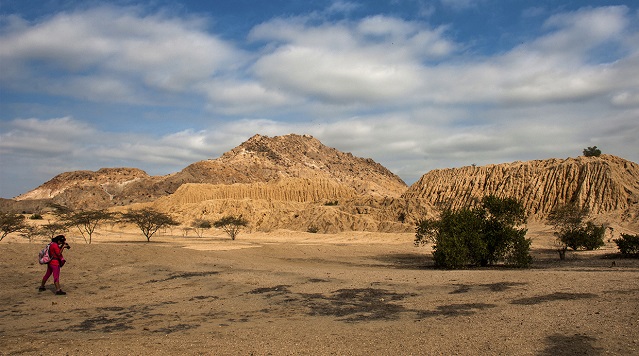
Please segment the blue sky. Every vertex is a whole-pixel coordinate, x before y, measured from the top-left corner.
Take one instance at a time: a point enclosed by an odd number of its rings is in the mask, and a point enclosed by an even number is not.
[[[31,190],[59,173],[75,170],[96,170],[103,167],[137,167],[157,176],[176,172],[193,162],[218,157],[255,134],[274,136],[292,133],[313,135],[328,146],[379,162],[410,184],[432,169],[553,158],[577,157],[585,147],[597,146],[604,152],[639,162],[639,6],[637,1],[527,1],[521,0],[261,1],[148,1],[0,0],[0,197],[10,198]]]

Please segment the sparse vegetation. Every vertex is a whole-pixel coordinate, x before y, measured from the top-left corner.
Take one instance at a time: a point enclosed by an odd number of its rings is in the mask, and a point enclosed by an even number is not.
[[[33,238],[41,233],[41,231],[37,226],[33,225],[27,225],[22,229],[20,231],[20,235],[25,238],[30,242],[34,239]]]
[[[197,219],[191,225],[193,229],[198,237],[202,237],[205,231],[211,228],[212,226],[211,222],[207,220],[203,219]]]
[[[316,226],[313,225],[308,227],[307,232],[312,233],[317,233],[319,232],[319,228]]]
[[[76,227],[84,239],[87,244],[91,244],[93,235],[97,227],[102,223],[113,219],[113,214],[105,210],[80,210],[80,211],[60,213],[61,221],[66,225]]]
[[[248,226],[248,221],[241,216],[237,217],[228,215],[214,222],[214,226],[217,228],[220,228],[224,231],[230,236],[233,241],[236,237],[238,235],[242,228]]]
[[[604,235],[606,229],[604,225],[598,225],[591,221],[586,221],[590,210],[586,207],[580,207],[575,203],[556,206],[549,214],[548,219],[549,224],[554,227],[557,240],[555,245],[561,260],[565,259],[565,255],[568,248],[575,250],[581,249],[592,250],[597,249],[604,245]]]
[[[41,233],[43,236],[47,236],[48,238],[52,238],[57,235],[62,234],[67,231],[68,231],[68,227],[64,224],[59,222],[47,222],[49,223],[43,225],[40,227]]]
[[[432,242],[434,259],[437,267],[456,269],[468,266],[487,266],[503,261],[508,265],[519,267],[527,267],[533,261],[529,253],[531,241],[525,238],[527,230],[516,226],[524,224],[526,220],[522,204],[513,198],[500,198],[493,196],[486,196],[478,207],[455,210],[444,208],[437,219],[426,219],[419,222],[417,228],[415,244],[419,245]]]
[[[34,220],[41,220],[43,219],[42,215],[38,214],[39,213],[36,213],[32,214],[29,218],[29,219]]]
[[[130,210],[127,212],[122,214],[122,219],[139,227],[149,243],[151,238],[159,229],[179,225],[170,215],[155,210],[151,208],[145,208],[138,210]]]
[[[11,233],[20,231],[26,227],[25,218],[24,216],[20,214],[4,213],[0,213],[0,227],[2,234],[0,237],[1,242],[7,235]]]
[[[616,243],[621,254],[629,256],[639,257],[639,234],[635,235],[626,234],[622,233],[620,238],[612,240]]]
[[[591,147],[587,147],[587,148],[583,150],[583,155],[587,157],[598,157],[602,154],[601,150],[596,147],[598,146],[593,146]]]

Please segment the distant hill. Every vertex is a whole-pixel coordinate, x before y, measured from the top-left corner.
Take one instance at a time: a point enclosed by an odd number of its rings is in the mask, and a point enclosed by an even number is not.
[[[434,170],[426,173],[410,188],[397,176],[371,159],[359,158],[326,146],[310,135],[291,135],[271,137],[256,135],[218,158],[192,163],[179,172],[164,176],[150,176],[137,168],[104,168],[95,172],[81,171],[63,173],[15,200],[0,199],[0,209],[4,211],[25,212],[39,211],[51,202],[77,209],[109,208],[123,210],[134,207],[149,206],[170,213],[186,225],[197,219],[215,220],[227,214],[241,215],[249,220],[251,229],[265,231],[280,229],[326,232],[353,231],[411,232],[419,219],[435,216],[441,206],[461,207],[471,205],[488,194],[516,198],[522,202],[531,220],[543,220],[556,205],[572,202],[589,207],[590,211],[603,222],[613,222],[639,229],[639,165],[615,156],[586,157],[541,160]]]
[[[302,178],[330,180],[351,188],[358,194],[363,195],[399,197],[407,188],[406,184],[397,176],[381,165],[370,159],[359,158],[326,146],[312,136],[291,134],[290,135],[271,137],[256,135],[232,150],[215,159],[201,161],[191,164],[179,172],[165,176],[150,176],[141,170],[133,168],[104,168],[97,171],[79,171],[63,173],[53,178],[35,189],[17,197],[17,201],[37,200],[48,201],[74,208],[105,208],[153,201],[176,192],[183,184],[194,183],[222,184],[270,182],[286,178]]]

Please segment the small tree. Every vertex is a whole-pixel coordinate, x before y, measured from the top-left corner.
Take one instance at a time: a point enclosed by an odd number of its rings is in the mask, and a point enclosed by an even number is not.
[[[48,236],[46,237],[52,238],[57,235],[61,234],[67,231],[68,231],[68,227],[64,224],[59,222],[47,222],[49,223],[43,225],[40,227],[41,233],[44,236]]]
[[[573,203],[562,205],[556,206],[549,214],[548,221],[555,229],[556,242],[557,250],[561,260],[565,259],[565,254],[568,248],[575,250],[582,248],[589,250],[594,250],[604,245],[605,225],[595,225],[593,221],[586,221],[590,210],[586,207],[580,207]]]
[[[27,225],[21,230],[20,235],[25,238],[31,243],[33,238],[41,233],[41,231],[37,226],[33,225]]]
[[[598,146],[593,146],[591,147],[587,147],[587,148],[583,150],[583,155],[587,157],[598,157],[602,154],[601,150],[596,147]]]
[[[25,222],[25,217],[20,214],[4,213],[0,213],[0,227],[2,234],[0,237],[0,241],[5,238],[8,234],[19,231],[23,230],[27,226]]]
[[[127,222],[132,223],[139,227],[149,243],[150,239],[159,229],[167,227],[179,225],[170,215],[157,211],[151,208],[145,208],[138,210],[130,210],[126,213],[122,214],[122,219]]]
[[[210,229],[212,226],[210,221],[202,219],[197,219],[192,223],[192,227],[198,237],[202,237],[204,233],[204,231]]]
[[[639,234],[635,235],[626,234],[622,233],[620,238],[612,240],[616,243],[619,250],[622,254],[631,256],[635,256],[639,257]]]
[[[81,210],[81,211],[66,213],[62,215],[63,217],[62,221],[68,226],[72,226],[76,227],[82,236],[89,245],[92,241],[92,236],[96,229],[100,224],[113,218],[113,214],[104,210]]]
[[[241,216],[237,217],[231,216],[226,216],[217,221],[214,222],[214,226],[217,228],[221,228],[224,231],[230,236],[233,241],[236,237],[238,235],[242,228],[248,226],[248,221]]]

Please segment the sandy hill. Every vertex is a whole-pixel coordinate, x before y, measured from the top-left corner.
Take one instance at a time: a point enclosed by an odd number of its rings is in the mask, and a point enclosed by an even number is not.
[[[421,207],[431,207],[445,205],[457,208],[471,204],[486,195],[492,194],[502,197],[515,197],[521,201],[532,219],[543,219],[557,205],[575,202],[582,206],[587,206],[594,215],[617,215],[615,218],[630,222],[636,222],[639,203],[639,165],[612,155],[602,155],[598,157],[582,157],[563,159],[551,159],[490,165],[479,167],[471,166],[450,169],[434,170],[425,174],[401,196],[413,213]]]
[[[186,225],[197,219],[215,220],[227,214],[241,215],[249,220],[252,230],[265,231],[284,229],[301,231],[316,230],[320,232],[356,231],[411,232],[417,220],[436,214],[438,207],[446,204],[456,208],[471,205],[485,195],[493,194],[502,197],[514,197],[522,201],[532,220],[543,220],[555,206],[569,202],[587,206],[603,222],[623,223],[639,229],[639,165],[615,156],[586,157],[541,160],[435,170],[425,174],[409,188],[399,177],[371,159],[359,158],[326,146],[310,135],[290,135],[272,137],[256,135],[218,158],[196,162],[173,174],[155,177],[135,168],[105,168],[96,172],[82,171],[64,173],[14,200],[0,200],[0,210],[36,211],[51,202],[77,208],[114,208],[125,210],[132,207],[149,206],[170,213]]]
[[[24,206],[33,206],[33,201],[38,201],[40,205],[45,205],[48,201],[74,208],[104,208],[148,202],[173,194],[184,184],[199,183],[226,185],[237,183],[251,184],[271,182],[289,178],[302,178],[323,181],[343,185],[342,190],[352,189],[349,194],[399,197],[407,188],[406,184],[397,176],[381,165],[370,159],[359,158],[326,146],[312,136],[291,134],[283,136],[271,137],[256,135],[232,150],[215,159],[201,161],[191,164],[179,172],[165,176],[153,177],[136,168],[104,168],[97,171],[79,171],[62,173],[35,189],[16,198]]]

